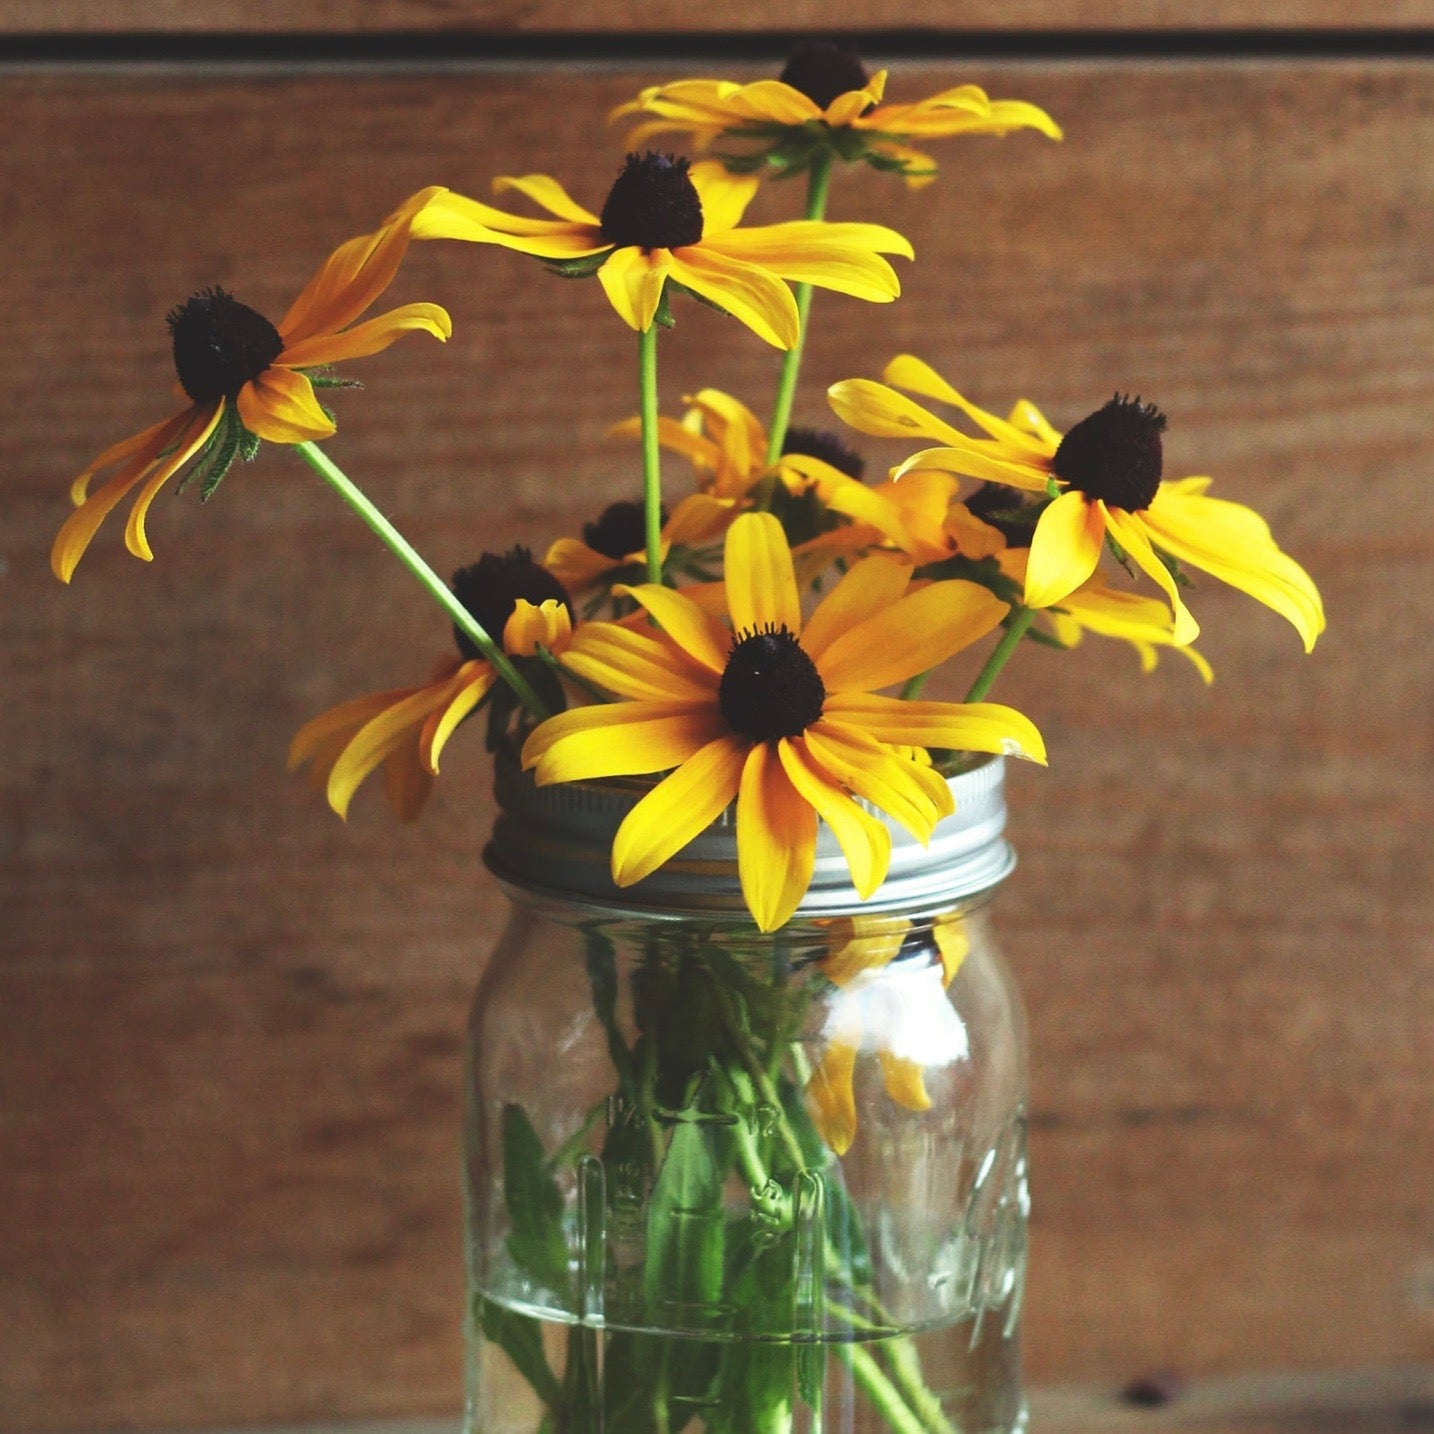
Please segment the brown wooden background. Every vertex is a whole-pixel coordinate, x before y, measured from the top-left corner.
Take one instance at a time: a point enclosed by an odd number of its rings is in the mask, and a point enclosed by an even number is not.
[[[369,792],[345,827],[282,770],[288,736],[307,716],[355,693],[419,678],[444,641],[443,625],[371,539],[290,455],[269,448],[202,509],[192,498],[155,505],[152,567],[128,558],[111,523],[66,591],[45,564],[69,478],[101,447],[170,411],[165,310],[214,281],[276,316],[327,250],[427,182],[481,194],[495,172],[551,171],[596,204],[622,151],[600,116],[643,83],[694,71],[692,62],[381,64],[326,70],[321,44],[235,69],[219,44],[172,64],[66,65],[63,32],[231,30],[561,32],[573,13],[559,4],[10,4],[0,32],[56,32],[47,64],[0,67],[0,1421],[4,1431],[443,1413],[459,1401],[458,1083],[463,1010],[503,909],[478,860],[491,811],[477,738],[456,742],[424,822],[399,830]],[[840,176],[833,217],[881,216],[916,242],[903,302],[884,310],[821,294],[799,417],[823,422],[822,388],[913,349],[993,408],[1027,393],[1066,425],[1120,388],[1155,398],[1170,413],[1169,472],[1214,472],[1223,495],[1255,504],[1323,587],[1331,628],[1310,659],[1273,614],[1206,581],[1193,597],[1218,682],[1206,691],[1178,658],[1147,679],[1115,644],[1027,655],[1003,693],[1042,722],[1053,765],[1014,775],[1013,825],[1023,862],[1003,902],[1003,926],[1032,1014],[1035,1203],[1028,1353],[1035,1380],[1105,1387],[1159,1368],[1194,1376],[1406,1368],[1434,1357],[1434,1104],[1430,881],[1431,402],[1434,398],[1434,73],[1408,42],[1287,58],[1181,52],[1182,32],[1223,25],[1410,27],[1434,20],[1431,5],[1084,3],[937,6],[942,25],[1167,30],[1170,53],[1036,60],[898,61],[890,95],[911,98],[968,78],[1048,107],[1068,129],[1062,147],[1031,136],[943,144],[941,182],[919,196],[868,172]],[[603,442],[604,427],[633,409],[633,343],[592,284],[561,284],[515,255],[437,244],[414,253],[395,293],[445,302],[458,328],[447,350],[417,339],[361,366],[368,392],[343,395],[335,454],[443,571],[518,540],[540,547],[637,485],[633,452]],[[775,358],[731,321],[688,305],[663,347],[663,402],[711,382],[764,406]],[[792,6],[791,24],[932,24],[931,5]],[[696,7],[656,4],[583,12],[584,29],[690,30]],[[719,0],[700,9],[702,29],[753,30],[771,16]],[[1377,1381],[1390,1423],[1428,1416]]]

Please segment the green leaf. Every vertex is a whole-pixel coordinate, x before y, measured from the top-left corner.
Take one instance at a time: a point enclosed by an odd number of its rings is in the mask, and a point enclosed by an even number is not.
[[[541,1322],[533,1317],[520,1314],[480,1294],[475,1299],[475,1314],[485,1338],[502,1348],[515,1367],[546,1405],[554,1408],[562,1397],[562,1389],[547,1362],[543,1349]]]
[[[569,1281],[567,1244],[563,1228],[564,1201],[556,1181],[547,1170],[544,1148],[524,1110],[514,1103],[503,1107],[502,1124],[504,1196],[512,1227],[506,1246],[518,1266],[548,1288],[560,1291]]]

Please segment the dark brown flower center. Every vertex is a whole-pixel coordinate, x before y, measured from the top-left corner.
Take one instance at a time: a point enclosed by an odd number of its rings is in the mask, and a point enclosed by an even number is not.
[[[555,599],[567,607],[570,619],[575,616],[567,592],[553,575],[535,562],[526,548],[515,546],[505,554],[483,553],[476,563],[460,569],[452,576],[451,587],[456,597],[495,642],[501,645],[504,630],[520,598],[538,606],[545,600]],[[455,626],[454,637],[464,659],[473,659],[482,655],[470,638]]]
[[[643,502],[622,500],[611,504],[601,513],[596,521],[584,524],[582,531],[583,542],[591,549],[609,558],[623,559],[644,549],[646,540],[645,509]],[[665,522],[668,514],[664,506],[660,511],[660,521]]]
[[[719,685],[718,694],[719,709],[730,728],[756,741],[768,742],[800,734],[821,716],[827,691],[813,661],[802,648],[796,636],[784,626],[738,634]]]
[[[637,246],[645,250],[687,246],[699,243],[703,232],[703,213],[700,198],[690,177],[688,160],[650,151],[642,155],[630,153],[603,206],[599,222],[603,238],[619,247]]]
[[[1163,470],[1162,436],[1167,420],[1156,406],[1116,394],[1109,402],[1068,430],[1050,463],[1056,476],[1084,494],[1131,513],[1147,508],[1158,492]]]
[[[850,448],[833,432],[793,426],[784,439],[782,453],[816,457],[850,477],[861,481],[865,470],[865,460]]]
[[[172,338],[174,364],[183,390],[196,404],[209,404],[221,398],[234,399],[242,387],[265,371],[284,349],[284,341],[275,328],[262,314],[239,302],[221,288],[214,287],[201,291],[171,311],[166,319]]]
[[[779,78],[784,83],[804,94],[824,110],[839,96],[850,91],[860,90],[867,84],[869,77],[854,49],[828,40],[806,41],[795,45]]]

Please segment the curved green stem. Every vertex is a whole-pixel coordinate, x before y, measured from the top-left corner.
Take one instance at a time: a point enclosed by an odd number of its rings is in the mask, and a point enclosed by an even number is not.
[[[983,699],[1036,616],[1037,608],[1018,607],[998,645],[992,652],[971,687],[964,700],[969,703],[979,701]]]
[[[783,358],[768,437],[767,464],[774,465],[780,457],[789,426],[799,372],[804,351],[812,298],[812,286],[808,283],[798,283],[794,290],[799,316],[799,330],[796,342]],[[809,174],[806,218],[813,221],[824,218],[834,157],[830,151],[824,151],[813,161]]]
[[[658,329],[655,322],[639,334],[639,385],[642,458],[643,466],[646,562],[648,581],[654,583],[662,582],[660,453],[658,441],[658,406],[656,350]]]
[[[899,695],[902,700],[913,700],[918,697],[931,675],[931,669],[926,671],[916,674],[905,683],[901,690]]]
[[[535,720],[542,720],[550,715],[545,705],[497,644],[406,539],[355,484],[313,442],[306,441],[293,445],[300,456],[339,493],[344,500],[385,544],[493,666]]]

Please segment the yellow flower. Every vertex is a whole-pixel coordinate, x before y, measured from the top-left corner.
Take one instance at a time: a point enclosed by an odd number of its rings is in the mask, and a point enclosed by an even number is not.
[[[924,363],[906,354],[888,364],[883,384],[861,379],[840,382],[828,392],[833,407],[844,420],[862,432],[884,436],[932,438],[944,446],[917,452],[897,470],[936,469],[1056,497],[1042,510],[1031,541],[1024,600],[1028,607],[1057,606],[1095,572],[1107,538],[1165,592],[1174,616],[1173,643],[1184,647],[1200,632],[1183,601],[1166,558],[1196,567],[1255,598],[1291,621],[1309,652],[1325,623],[1320,597],[1308,574],[1277,546],[1266,524],[1251,508],[1206,496],[1211,480],[1202,476],[1162,482],[1164,416],[1154,406],[1118,397],[1061,435],[1031,402],[1021,400],[1005,421],[968,401]],[[888,384],[955,406],[988,436],[970,438]]]
[[[546,260],[568,273],[596,273],[614,309],[632,328],[645,332],[653,325],[669,280],[739,319],[767,342],[786,350],[796,342],[800,327],[796,304],[786,281],[806,282],[875,302],[889,302],[900,294],[899,280],[882,253],[912,257],[910,242],[891,229],[871,224],[806,221],[737,228],[758,182],[732,177],[714,162],[689,166],[687,160],[651,153],[629,156],[598,216],[579,206],[555,179],[541,175],[494,180],[495,193],[516,190],[556,218],[520,217],[445,190],[432,198],[413,224],[414,238],[446,238],[498,245]]]
[[[627,136],[634,147],[662,133],[683,133],[704,152],[720,139],[742,142],[743,153],[727,157],[741,167],[763,166],[785,172],[806,168],[818,154],[833,153],[847,161],[862,159],[876,167],[900,172],[912,188],[931,183],[937,171],[932,157],[906,143],[967,134],[1003,135],[1027,127],[1059,140],[1062,132],[1049,115],[1031,103],[990,99],[978,85],[961,85],[914,103],[882,104],[887,72],[868,77],[856,54],[826,41],[798,45],[779,79],[745,84],[697,78],[650,87],[611,113],[610,120],[636,114],[648,117]]]
[[[410,331],[423,331],[445,341],[452,331],[448,314],[435,304],[410,303],[356,324],[390,284],[408,245],[413,218],[435,191],[416,193],[373,233],[352,239],[334,252],[302,291],[278,326],[217,287],[197,294],[169,314],[176,370],[189,404],[177,414],[103,451],[71,485],[71,498],[76,507],[55,539],[50,560],[56,576],[66,583],[107,514],[138,485],[140,491],[130,510],[124,539],[131,554],[147,561],[153,557],[144,528],[147,511],[159,488],[201,453],[201,492],[207,497],[237,455],[251,453],[256,440],[293,444],[332,436],[336,428],[317,400],[308,370],[379,352]],[[95,474],[119,464],[119,471],[91,495],[88,488]]]
[[[460,655],[441,659],[426,684],[363,695],[309,720],[292,739],[288,762],[290,771],[310,762],[309,778],[339,816],[346,818],[350,801],[365,778],[382,764],[386,794],[397,815],[404,821],[416,819],[429,793],[443,748],[459,724],[486,698],[499,676],[466,635],[454,629]],[[520,547],[504,555],[488,553],[453,576],[453,592],[489,634],[495,635],[509,656],[532,657],[539,646],[561,654],[572,636],[572,611],[564,588]]]
[[[959,912],[938,918],[928,932],[901,918],[865,917],[838,918],[827,924],[828,954],[819,967],[838,990],[824,1022],[824,1050],[806,1085],[808,1107],[822,1139],[838,1155],[846,1154],[858,1131],[854,1079],[857,1059],[864,1051],[876,1054],[888,1097],[903,1108],[919,1112],[932,1108],[924,1071],[964,1059],[970,1050],[964,1025],[944,994],[969,952],[969,939]]]
[[[678,852],[735,800],[739,875],[745,900],[760,930],[773,931],[789,918],[811,882],[818,818],[826,821],[845,854],[856,889],[864,900],[882,883],[890,857],[890,831],[853,798],[868,800],[924,841],[953,804],[945,780],[902,748],[910,746],[1005,752],[1044,761],[1041,737],[1026,717],[1002,705],[907,701],[875,694],[939,663],[992,630],[1008,609],[983,588],[960,581],[928,584],[909,592],[911,566],[881,555],[857,562],[804,622],[789,549],[779,522],[769,513],[746,513],[729,527],[725,547],[725,601],[730,628],[678,591],[650,583],[626,589],[662,629],[650,632],[591,622],[577,633],[563,661],[576,675],[624,700],[562,712],[533,730],[521,755],[540,783],[669,772],[627,815],[614,839],[611,874],[620,887],[638,882]]]

